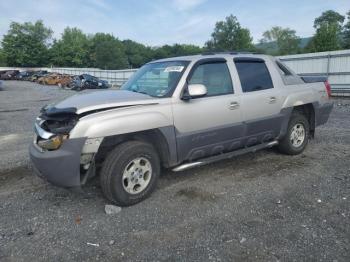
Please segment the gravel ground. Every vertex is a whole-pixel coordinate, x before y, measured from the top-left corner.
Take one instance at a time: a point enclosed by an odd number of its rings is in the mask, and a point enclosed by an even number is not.
[[[157,189],[149,199],[137,205],[123,209],[116,215],[105,215],[104,208],[108,202],[103,198],[97,179],[92,181],[79,193],[55,187],[42,181],[33,174],[28,160],[27,149],[32,137],[32,123],[42,105],[73,94],[72,92],[25,82],[6,81],[0,95],[0,261],[93,261],[97,260],[120,261],[350,261],[350,100],[335,100],[335,107],[327,124],[317,129],[316,135],[303,154],[296,156],[281,155],[272,149],[245,155],[232,160],[221,162],[179,173],[168,171],[162,175]]]

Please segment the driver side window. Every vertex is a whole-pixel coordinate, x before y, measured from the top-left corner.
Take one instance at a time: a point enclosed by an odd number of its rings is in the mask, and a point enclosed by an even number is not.
[[[227,66],[225,62],[218,62],[214,63],[207,63],[199,65],[195,70],[187,84],[203,84],[207,89],[207,96],[215,96],[229,94],[233,94],[233,88],[230,73]]]

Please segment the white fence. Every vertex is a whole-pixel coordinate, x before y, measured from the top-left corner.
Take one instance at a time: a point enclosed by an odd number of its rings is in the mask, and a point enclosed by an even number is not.
[[[336,51],[313,53],[303,54],[284,56],[278,57],[286,64],[297,73],[301,75],[323,75],[327,76],[332,88],[332,93],[336,93],[341,94],[350,93],[350,50],[339,50],[341,51]]]
[[[350,94],[350,50],[343,50],[339,51],[335,51],[303,54],[284,56],[278,57],[297,73],[301,75],[323,75],[327,76],[332,88],[332,93],[346,93]],[[91,68],[35,68],[36,70],[40,69],[49,71],[50,72],[54,72],[74,75],[87,74],[93,75],[107,81],[114,86],[120,86],[138,69],[114,70],[103,70]],[[30,68],[0,68],[0,70],[12,69],[27,70]]]

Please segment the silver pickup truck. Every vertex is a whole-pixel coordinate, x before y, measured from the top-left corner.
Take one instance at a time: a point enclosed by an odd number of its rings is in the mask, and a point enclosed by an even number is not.
[[[202,55],[171,58],[150,62],[139,69],[120,90],[110,90],[93,92],[76,95],[54,105],[44,107],[35,123],[35,138],[30,147],[30,156],[39,175],[55,185],[66,187],[79,187],[96,174],[100,175],[101,187],[106,198],[118,205],[125,206],[134,204],[146,198],[154,189],[162,167],[179,171],[265,148],[276,146],[283,153],[293,155],[301,153],[305,149],[309,138],[314,136],[316,127],[327,121],[333,106],[330,100],[330,86],[324,77],[300,77],[281,62],[270,56],[238,53],[213,53]]]

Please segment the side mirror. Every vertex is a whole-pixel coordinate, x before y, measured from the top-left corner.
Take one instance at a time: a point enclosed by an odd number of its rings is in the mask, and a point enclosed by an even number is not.
[[[183,100],[188,100],[192,98],[197,98],[205,96],[207,93],[207,88],[202,84],[191,84],[189,85],[188,85],[185,91],[185,92],[182,97]]]

